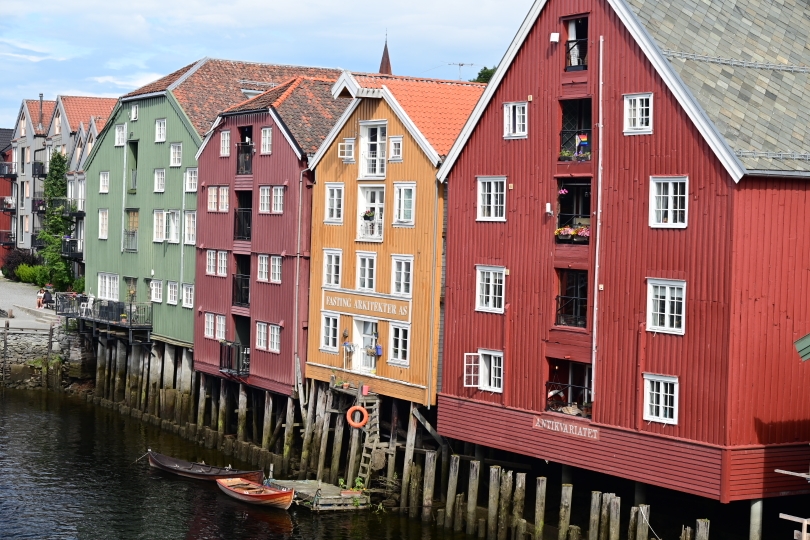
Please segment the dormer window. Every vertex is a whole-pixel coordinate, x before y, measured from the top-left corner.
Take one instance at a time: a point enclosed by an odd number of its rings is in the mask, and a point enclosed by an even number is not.
[[[362,141],[362,159],[364,163],[361,166],[361,177],[384,178],[386,173],[387,127],[386,122],[370,122],[368,123],[361,123]]]
[[[61,113],[57,111],[57,112],[54,119],[54,134],[57,135],[61,134]]]
[[[566,42],[566,64],[565,71],[576,71],[587,70],[588,60],[588,19],[585,17],[567,20],[568,38]]]
[[[21,115],[19,122],[19,130],[21,138],[26,136],[26,126],[25,117]]]

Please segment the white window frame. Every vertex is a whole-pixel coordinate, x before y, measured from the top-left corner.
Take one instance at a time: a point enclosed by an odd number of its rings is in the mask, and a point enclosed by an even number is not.
[[[338,249],[327,249],[329,248],[323,250],[324,256],[324,267],[323,286],[327,288],[340,288],[341,284],[343,259],[342,258],[342,250]],[[333,270],[335,266],[334,257],[337,257],[337,272],[330,272],[330,266]]]
[[[267,348],[268,352],[280,353],[281,339],[280,340],[281,326],[273,324],[268,324],[268,343]]]
[[[387,157],[388,139],[387,141],[388,130],[387,121],[360,121],[361,133],[361,163],[359,169],[359,179],[385,179],[387,172]],[[383,142],[378,135],[378,139],[375,143],[377,146],[377,157],[373,158],[376,163],[376,172],[372,173],[369,172],[369,165],[371,158],[369,157],[370,149],[369,130],[376,128],[385,128],[386,139]]]
[[[482,391],[487,391],[495,393],[502,393],[504,384],[504,364],[503,351],[492,350],[488,349],[479,349],[477,353],[465,353],[464,358],[463,386],[469,388],[477,388]],[[492,367],[492,363],[495,358],[499,358],[499,375],[495,377]],[[489,365],[485,360],[485,355],[489,357]],[[496,381],[499,382],[499,386],[492,383]]]
[[[383,242],[385,226],[384,218],[386,211],[386,196],[389,190],[387,189],[385,184],[364,184],[358,186],[358,196],[357,237],[356,241],[361,242],[372,242],[379,243]],[[362,216],[365,211],[371,208],[375,209],[375,215],[373,220],[367,222]],[[381,192],[383,201],[373,203],[367,202],[371,192],[375,192],[378,196]],[[373,223],[372,232],[380,234],[365,234]]]
[[[340,335],[339,331],[340,323],[340,316],[338,313],[330,312],[322,312],[321,321],[320,351],[337,353],[340,346]],[[327,320],[334,321],[334,326],[330,325],[327,329]],[[327,338],[335,343],[334,346],[327,342]],[[333,329],[334,335],[327,335],[327,332],[331,332]]]
[[[186,211],[184,215],[184,233],[183,231],[185,245],[196,245],[196,211]]]
[[[345,138],[342,143],[338,143],[338,157],[345,163],[355,163],[355,138]]]
[[[269,282],[269,255],[263,254],[259,254],[257,257],[257,281],[265,282]]]
[[[393,225],[401,227],[413,227],[415,223],[416,197],[416,182],[396,182],[394,185],[394,200]],[[401,206],[402,202],[402,192],[410,188],[412,195],[411,199],[410,220],[404,217],[404,210]]]
[[[166,118],[159,118],[155,120],[155,143],[166,142]]]
[[[377,253],[373,252],[358,251],[356,254],[356,289],[360,291],[376,291],[377,279],[377,271],[378,267],[377,262]],[[362,266],[362,260],[364,259],[372,261],[371,278],[368,277],[368,273],[369,267],[367,263],[365,268],[366,275],[365,277],[361,276]],[[361,281],[366,280],[366,286],[361,286]],[[371,287],[367,287],[369,279],[371,283]]]
[[[207,212],[218,212],[218,186],[209,186],[207,189]]]
[[[342,224],[344,213],[344,194],[345,192],[343,183],[327,183],[325,185],[326,202],[325,207],[325,215],[324,222],[334,224]]]
[[[261,155],[270,155],[272,152],[272,127],[263,127],[261,130]]]
[[[98,299],[105,300],[118,301],[119,295],[119,277],[117,274],[103,273],[99,272],[98,275]]]
[[[272,186],[272,200],[271,213],[278,214],[282,214],[284,209],[284,202],[285,186]]]
[[[125,145],[126,135],[126,128],[125,124],[115,124],[115,130],[114,147],[122,147]]]
[[[102,240],[107,240],[109,231],[109,209],[98,209],[98,221],[99,223],[98,238]]]
[[[154,303],[162,303],[162,294],[163,284],[162,280],[152,279],[149,284],[150,286],[150,301]]]
[[[684,335],[686,326],[686,281],[654,278],[647,278],[647,332],[664,333],[679,335]],[[654,302],[653,295],[655,287],[666,287],[666,298],[664,301],[664,316],[665,322],[664,326],[656,325],[653,311],[654,307]],[[680,327],[671,326],[669,320],[672,315],[672,303],[675,299],[672,295],[672,288],[681,288],[681,322]]]
[[[266,350],[268,341],[268,325],[267,323],[256,321],[256,335],[255,348],[262,350]]]
[[[191,309],[194,305],[194,284],[182,284],[182,292],[183,296],[182,301],[182,307]]]
[[[229,186],[219,186],[218,193],[217,192],[218,210],[220,212],[228,212],[229,208]]]
[[[259,186],[259,213],[265,214],[269,214],[271,210],[272,198],[272,190],[273,186]]]
[[[390,136],[389,139],[389,162],[403,162],[403,136]]]
[[[677,376],[663,375],[648,373],[643,373],[644,385],[644,400],[643,419],[646,421],[674,425],[678,425],[679,393],[679,380]],[[660,391],[655,393],[658,395],[658,403],[652,404],[653,385],[656,383],[660,385]],[[673,384],[673,390],[672,394],[664,393],[664,385]],[[665,410],[668,406],[672,408],[672,417],[667,417]],[[667,395],[671,396],[672,402],[668,404],[664,401]],[[657,415],[650,409],[654,406],[659,409]]]
[[[282,279],[282,257],[273,255],[274,256],[270,256],[270,282],[280,284]]]
[[[167,281],[167,305],[178,305],[178,295],[179,285],[177,282]]]
[[[217,271],[216,275],[220,277],[227,277],[228,273],[228,251],[217,251]]]
[[[637,93],[635,94],[628,94],[624,95],[624,127],[623,131],[624,135],[645,135],[653,133],[653,93]],[[631,126],[630,109],[634,106],[636,111],[641,110],[637,101],[641,99],[649,99],[649,104],[648,108],[649,112],[648,121],[648,125],[644,126]],[[636,122],[644,117],[638,116],[637,115]]]
[[[476,221],[486,221],[505,222],[507,213],[506,197],[507,179],[505,176],[480,176],[476,178],[477,182],[477,214]],[[499,183],[502,189],[503,204],[499,205],[497,199],[498,193],[496,188]],[[490,193],[485,193],[485,184],[491,184],[491,189]],[[502,205],[501,216],[496,215]],[[484,211],[485,208],[489,208],[488,215]],[[487,202],[485,198],[489,199]]]
[[[165,240],[169,243],[176,244],[180,243],[180,229],[181,225],[180,218],[180,210],[167,210],[165,213],[165,229],[164,227]]]
[[[389,348],[388,363],[400,367],[409,367],[410,363],[410,356],[412,340],[411,331],[411,326],[408,324],[390,323],[389,326]],[[397,351],[402,351],[401,342],[404,338],[405,342],[404,353],[404,358],[401,357],[397,358]],[[395,342],[399,339],[400,343],[400,347],[395,347]],[[402,332],[407,333],[403,339]],[[399,331],[399,338],[397,338],[397,331]]]
[[[172,143],[170,146],[170,167],[182,167],[182,143]]]
[[[199,175],[198,174],[198,168],[187,168],[185,172],[184,179],[185,192],[190,193],[197,192],[198,186]]]
[[[392,255],[391,280],[391,285],[390,294],[397,296],[408,297],[412,297],[413,291],[413,279],[414,257],[410,255]],[[408,273],[407,292],[397,292],[397,264],[399,263],[408,264]]]
[[[138,120],[138,116],[139,108],[137,103],[133,103],[130,108],[130,120],[132,121],[136,121]]]
[[[220,132],[220,157],[226,157],[230,156],[230,130],[224,130]]]
[[[204,338],[215,339],[215,314],[211,313],[205,313]]]
[[[503,137],[506,139],[518,139],[527,138],[528,134],[528,102],[510,102],[503,105],[504,113],[504,130]],[[521,126],[520,120],[520,116],[521,108],[523,114]]]
[[[215,339],[220,340],[226,340],[227,330],[226,318],[224,315],[220,315],[216,314],[215,317]]]
[[[165,228],[166,224],[166,211],[162,210],[153,210],[153,242],[164,242],[166,238],[166,232]]]
[[[216,275],[217,267],[217,250],[206,250],[206,275]]]
[[[506,281],[506,267],[478,265],[476,266],[475,301],[475,311],[504,314]],[[490,306],[486,305],[481,302],[483,287],[482,278],[484,273],[497,274],[501,274],[501,283],[500,307],[494,307],[499,297],[492,292],[493,284],[489,285],[490,290],[485,296],[489,299]]]
[[[165,169],[154,169],[154,187],[153,191],[156,193],[161,193],[165,192],[165,181],[166,173]]]
[[[688,223],[689,195],[689,176],[651,176],[649,186],[649,226],[652,228],[659,228],[682,229],[687,227]],[[658,196],[657,194],[659,185],[667,184],[668,195],[665,194],[667,207],[661,210],[667,212],[670,217],[677,211],[674,206],[676,197],[683,197],[683,209],[684,217],[683,222],[670,222],[669,217],[667,222],[659,221],[657,203]],[[673,196],[673,189],[675,185],[680,183],[684,183],[684,195]]]

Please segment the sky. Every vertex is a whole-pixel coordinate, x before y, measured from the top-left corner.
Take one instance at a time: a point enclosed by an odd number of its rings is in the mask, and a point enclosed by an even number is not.
[[[139,0],[132,2],[101,0],[44,1],[2,0],[3,22],[0,29],[0,127],[13,127],[23,99],[37,99],[40,92],[51,101],[58,95],[119,96],[204,57],[260,62],[342,68],[357,71],[377,72],[387,32],[393,74],[452,79],[473,79],[483,66],[491,67],[499,62],[531,6],[532,0],[394,0],[385,2],[366,0],[315,0],[271,1]]]

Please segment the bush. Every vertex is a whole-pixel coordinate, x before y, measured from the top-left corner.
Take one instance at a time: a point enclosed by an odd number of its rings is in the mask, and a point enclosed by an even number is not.
[[[40,264],[41,260],[38,256],[23,250],[15,248],[6,255],[5,262],[2,270],[5,277],[19,282],[20,280],[16,273],[18,268],[22,263],[32,267]]]
[[[34,267],[35,273],[36,271],[34,282],[37,286],[43,287],[51,281],[51,272],[49,268],[44,265]]]
[[[34,283],[36,278],[37,272],[35,269],[35,267],[28,264],[23,263],[18,266],[16,270],[16,275],[19,281],[26,283]]]
[[[83,277],[79,277],[74,280],[71,288],[75,292],[79,293],[83,293],[85,289],[85,278]]]

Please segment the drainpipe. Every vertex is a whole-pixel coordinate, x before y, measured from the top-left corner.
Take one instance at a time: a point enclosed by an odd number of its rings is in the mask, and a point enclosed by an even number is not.
[[[592,381],[596,381],[596,368],[598,317],[599,287],[600,253],[601,226],[602,206],[603,150],[603,87],[604,83],[603,74],[603,53],[604,37],[600,35],[599,64],[599,116],[598,131],[599,135],[598,142],[598,169],[596,233],[594,282],[592,356],[591,360],[592,370]],[[592,382],[591,399],[595,400],[595,382]]]
[[[296,330],[294,338],[294,360],[300,367],[299,346],[300,337],[298,333],[300,331],[299,322],[300,271],[301,251],[301,236],[302,220],[303,198],[303,176],[305,172],[310,170],[308,166],[300,171],[299,178],[297,231],[296,248],[295,296],[294,303],[294,326]],[[295,372],[295,366],[293,366]],[[300,397],[305,398],[305,396]]]
[[[431,300],[430,304],[431,314],[430,319],[431,323],[429,340],[430,348],[428,356],[427,391],[427,407],[429,411],[431,406],[430,400],[432,388],[434,331],[437,323],[435,310],[436,294],[436,272],[439,242],[444,242],[444,238],[437,240],[438,236],[439,186],[439,182],[437,179],[435,183],[434,206],[433,251],[431,273]],[[445,189],[445,197],[447,197],[447,192]],[[442,348],[442,343],[437,345]]]
[[[40,130],[42,129],[43,113],[43,93],[39,93],[39,118],[38,129]]]

